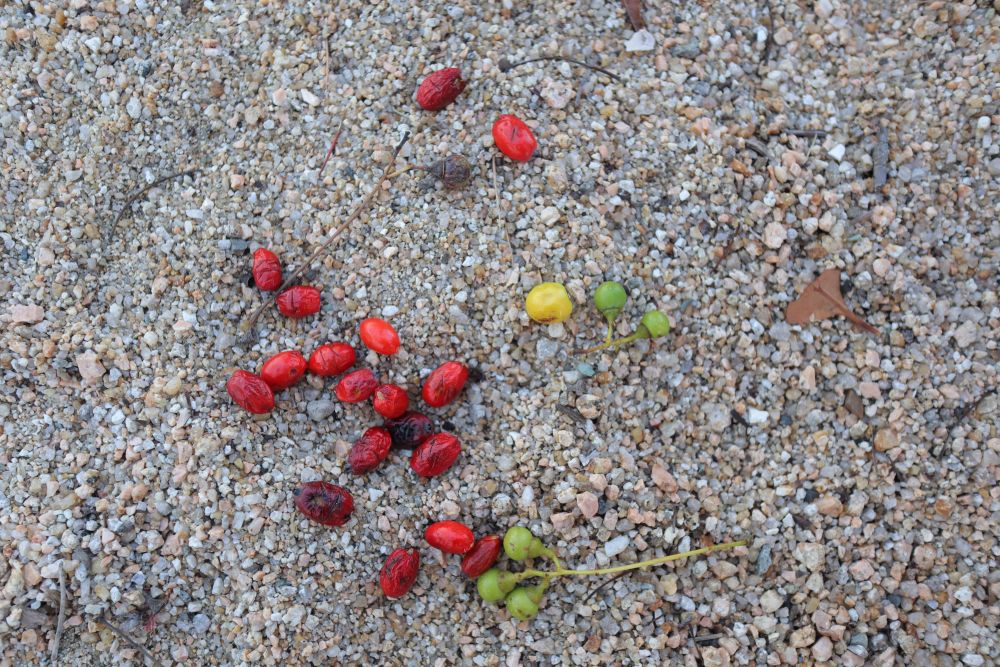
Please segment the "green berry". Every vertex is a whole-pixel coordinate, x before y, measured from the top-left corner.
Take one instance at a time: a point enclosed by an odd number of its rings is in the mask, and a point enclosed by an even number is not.
[[[628,296],[626,291],[623,285],[615,281],[607,281],[599,285],[594,295],[594,302],[597,309],[605,318],[610,325],[617,318],[625,304]]]
[[[482,598],[488,602],[500,602],[514,588],[515,584],[509,573],[500,570],[494,567],[488,570],[478,577],[477,582],[477,590]]]
[[[529,620],[533,618],[537,615],[539,608],[538,602],[534,598],[532,587],[518,587],[506,596],[506,606],[511,616],[519,620]],[[540,595],[538,599],[540,602]]]
[[[520,561],[530,556],[533,542],[536,538],[532,534],[529,529],[520,526],[516,526],[509,529],[505,534],[503,542],[504,550],[508,557],[513,560]]]
[[[646,313],[642,318],[640,324],[640,328],[637,332],[641,332],[648,335],[639,335],[643,338],[658,338],[667,335],[670,329],[670,323],[668,317],[660,311],[654,310]]]

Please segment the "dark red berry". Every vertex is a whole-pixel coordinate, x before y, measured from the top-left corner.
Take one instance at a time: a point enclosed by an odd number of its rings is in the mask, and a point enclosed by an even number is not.
[[[254,281],[258,288],[264,291],[273,291],[280,287],[282,280],[282,269],[279,259],[276,254],[271,251],[264,248],[258,248],[253,255],[253,264],[252,273]]]
[[[465,554],[473,547],[475,539],[471,530],[463,524],[453,521],[440,521],[432,524],[425,529],[425,539],[432,546],[446,553],[457,554]]]
[[[423,399],[430,407],[442,407],[452,402],[462,390],[468,378],[469,372],[465,365],[455,361],[448,361],[439,366],[425,379],[422,390]]]
[[[263,363],[260,374],[261,378],[275,391],[283,390],[295,384],[304,376],[307,366],[307,362],[301,353],[297,351],[285,351],[273,356]]]
[[[514,115],[504,114],[499,117],[493,125],[492,130],[494,141],[498,149],[513,160],[523,162],[530,159],[537,147],[537,142],[530,128],[521,120]]]
[[[411,469],[419,475],[428,478],[436,476],[446,471],[455,462],[461,451],[461,444],[457,437],[451,434],[442,432],[432,435],[415,449],[412,454],[410,463]]]
[[[415,549],[408,550],[401,548],[391,552],[381,569],[379,579],[381,588],[388,598],[395,599],[403,596],[411,589],[419,573],[419,552]]]
[[[371,396],[379,385],[377,378],[370,369],[360,369],[343,376],[335,388],[335,393],[340,402],[355,403],[365,401]]]
[[[242,370],[236,370],[227,382],[226,387],[227,391],[235,403],[252,414],[265,414],[274,409],[274,398],[273,391],[263,379],[252,373]]]
[[[354,348],[346,343],[339,342],[324,344],[314,350],[309,359],[308,368],[311,373],[321,376],[333,376],[344,372],[355,363],[356,355]]]
[[[496,561],[502,548],[502,541],[500,537],[492,535],[479,538],[470,551],[466,553],[461,562],[461,569],[463,573],[472,578],[476,578],[492,567]]]
[[[354,474],[364,474],[376,468],[387,456],[391,447],[391,436],[385,428],[374,427],[366,430],[362,436],[353,445],[348,458],[348,462]]]
[[[387,355],[395,354],[400,346],[400,339],[394,328],[387,321],[377,318],[368,318],[360,323],[360,336],[364,344],[378,354]]]
[[[436,111],[442,109],[453,102],[466,86],[466,82],[462,79],[460,69],[456,68],[445,68],[432,73],[425,78],[418,88],[416,95],[416,99],[419,106],[426,110]]]
[[[398,418],[385,420],[383,425],[391,435],[393,447],[404,449],[415,449],[434,433],[433,421],[424,414],[414,411],[408,411]]]
[[[294,286],[283,292],[277,297],[277,305],[282,314],[291,318],[301,318],[314,314],[319,311],[321,304],[320,292],[317,288],[309,286]]]
[[[294,502],[296,509],[307,518],[321,524],[331,526],[341,526],[348,520],[354,508],[353,499],[348,490],[343,487],[322,481],[312,481],[304,484],[294,492],[295,498]]]
[[[373,398],[373,406],[376,412],[387,419],[393,419],[402,416],[407,410],[409,406],[409,399],[406,391],[397,385],[391,384],[383,384],[376,389]]]

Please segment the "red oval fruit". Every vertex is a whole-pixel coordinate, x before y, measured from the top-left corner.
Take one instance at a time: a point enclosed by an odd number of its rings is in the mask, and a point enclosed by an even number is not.
[[[423,414],[415,411],[408,411],[398,418],[385,420],[382,426],[389,431],[392,439],[393,447],[404,449],[413,449],[417,447],[430,437],[435,431],[432,420]]]
[[[274,409],[274,398],[273,391],[263,379],[252,373],[242,370],[236,370],[227,382],[226,387],[227,391],[235,403],[249,412],[255,414],[265,414]]]
[[[451,467],[461,452],[461,444],[457,437],[449,433],[442,432],[432,435],[415,449],[412,454],[410,463],[411,469],[419,475],[428,478],[436,476],[444,472]]]
[[[513,160],[523,162],[531,158],[537,147],[537,142],[529,126],[514,115],[504,114],[499,117],[492,126],[492,133],[494,141],[498,149]]]
[[[280,261],[276,254],[271,251],[264,248],[260,248],[254,251],[252,273],[254,281],[258,288],[264,291],[273,291],[280,287],[282,280],[282,270]]]
[[[304,376],[307,366],[307,362],[301,353],[297,351],[285,351],[271,357],[265,361],[261,369],[260,376],[272,389],[276,391],[285,389],[295,384]]]
[[[337,375],[344,372],[355,363],[356,355],[354,348],[347,343],[337,342],[322,345],[312,352],[308,364],[308,369],[313,374],[326,377]]]
[[[385,428],[373,427],[366,430],[361,437],[354,444],[349,454],[348,461],[354,474],[364,474],[376,468],[387,456],[391,447],[391,436]]]
[[[380,571],[379,579],[381,588],[388,598],[395,599],[403,596],[411,589],[419,573],[419,552],[415,549],[408,550],[401,548],[392,552],[386,560]]]
[[[335,393],[340,402],[355,403],[365,401],[371,396],[379,385],[377,378],[370,369],[360,369],[344,375],[335,388]]]
[[[429,525],[425,531],[425,539],[432,546],[446,553],[457,554],[465,554],[473,547],[475,539],[471,530],[463,524],[453,521],[441,521]]]
[[[314,314],[319,311],[321,304],[320,292],[316,287],[298,285],[292,287],[280,294],[277,298],[277,304],[280,312],[287,317],[300,318]]]
[[[423,399],[430,407],[441,407],[450,403],[457,397],[462,390],[468,378],[469,372],[465,365],[455,361],[448,361],[438,367],[425,379],[422,390]]]
[[[466,553],[461,562],[461,569],[463,573],[472,578],[476,578],[492,567],[498,558],[502,547],[502,541],[500,537],[494,535],[490,535],[478,539],[471,550]]]
[[[394,328],[387,321],[377,318],[368,318],[360,323],[360,336],[364,344],[378,354],[391,355],[397,352],[400,346],[400,339]]]
[[[353,499],[348,490],[343,487],[322,481],[312,481],[304,484],[294,492],[295,498],[294,503],[297,510],[307,518],[321,524],[331,526],[339,526],[345,524],[354,509]]]
[[[452,103],[466,86],[466,82],[462,79],[460,69],[456,68],[445,68],[432,73],[425,78],[418,88],[416,95],[416,99],[419,106],[426,110],[437,111]]]
[[[409,406],[409,399],[406,391],[397,385],[391,384],[383,384],[376,389],[373,398],[373,406],[376,412],[387,419],[393,419],[402,416],[407,410]]]

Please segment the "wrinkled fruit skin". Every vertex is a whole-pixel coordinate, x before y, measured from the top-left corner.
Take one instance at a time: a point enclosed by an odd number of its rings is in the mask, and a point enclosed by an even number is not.
[[[341,526],[348,520],[354,508],[353,499],[348,490],[343,487],[321,481],[312,481],[304,484],[296,490],[294,503],[297,510],[310,520],[328,526]]]
[[[377,318],[368,318],[360,323],[360,336],[364,344],[378,354],[387,355],[395,354],[400,346],[400,339],[394,328],[387,321]]]
[[[427,405],[437,408],[442,407],[454,401],[462,390],[468,378],[469,372],[465,365],[455,361],[448,361],[438,367],[425,379],[422,390],[422,397]]]
[[[279,288],[282,282],[282,270],[280,261],[276,254],[271,251],[264,248],[260,248],[254,252],[252,272],[254,282],[258,288],[264,291],[273,291]]]
[[[491,535],[478,539],[471,550],[464,555],[461,564],[461,571],[471,578],[477,578],[492,567],[498,558],[502,547],[502,540],[497,536]]]
[[[335,389],[335,394],[340,401],[348,403],[356,403],[368,400],[380,384],[371,369],[361,369],[347,374],[338,383]]]
[[[448,433],[436,433],[419,445],[413,452],[410,463],[411,469],[422,477],[428,478],[436,476],[444,472],[451,467],[461,452],[461,444],[457,437]]]
[[[526,311],[530,318],[537,322],[544,324],[563,322],[569,317],[573,310],[572,302],[564,285],[553,282],[545,282],[534,286],[527,295],[525,305]]]
[[[265,414],[274,409],[274,398],[273,391],[263,379],[256,375],[243,370],[236,370],[228,380],[226,386],[227,391],[235,403],[252,414]]]
[[[366,430],[362,436],[353,445],[348,458],[348,462],[354,474],[364,474],[376,468],[387,456],[391,447],[391,436],[385,428],[374,427]]]
[[[442,109],[453,102],[466,86],[466,82],[462,79],[460,69],[456,68],[446,68],[432,73],[425,78],[418,88],[416,98],[418,105],[425,110],[436,111]]]
[[[537,147],[537,142],[530,128],[521,120],[514,115],[504,114],[499,117],[493,125],[492,130],[493,139],[498,149],[513,160],[521,162],[525,162],[531,158]]]
[[[393,447],[410,450],[416,448],[431,436],[434,432],[433,422],[424,414],[414,411],[408,411],[398,418],[385,420],[383,427],[387,429],[391,435]]]
[[[381,569],[379,579],[381,588],[388,598],[395,599],[402,597],[411,589],[418,575],[420,562],[418,550],[414,549],[408,550],[401,548],[391,552]]]
[[[315,375],[327,377],[338,375],[354,365],[356,358],[355,350],[351,345],[342,342],[325,344],[314,350],[309,359],[308,370]]]
[[[385,418],[390,419],[394,419],[403,415],[407,410],[409,406],[409,398],[405,390],[397,385],[391,384],[383,384],[376,389],[373,398],[373,406],[376,412]]]
[[[452,190],[459,189],[465,186],[471,178],[471,165],[462,155],[452,154],[433,164],[428,171],[431,175],[439,180],[446,189]]]
[[[465,554],[473,547],[475,539],[471,530],[463,524],[453,521],[444,521],[431,524],[425,531],[425,539],[432,546],[446,553],[455,554]]]
[[[307,363],[302,354],[297,351],[285,351],[273,356],[265,361],[261,369],[260,376],[274,391],[283,390],[293,385],[303,377],[306,371]]]
[[[306,317],[319,311],[321,304],[320,292],[317,288],[309,286],[294,286],[283,292],[277,298],[277,304],[280,312],[287,317],[294,318]]]

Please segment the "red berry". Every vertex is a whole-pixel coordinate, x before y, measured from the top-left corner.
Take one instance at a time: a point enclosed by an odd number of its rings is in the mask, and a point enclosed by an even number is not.
[[[436,476],[446,471],[455,462],[461,451],[461,444],[457,437],[451,434],[442,432],[432,435],[414,450],[411,456],[410,466],[418,475],[428,478]]]
[[[273,391],[263,379],[256,375],[243,370],[236,370],[227,382],[226,387],[227,391],[235,403],[249,412],[255,414],[265,414],[274,409],[274,398]]]
[[[306,360],[299,351],[285,351],[273,356],[265,361],[261,369],[260,376],[273,390],[277,391],[285,389],[295,384],[304,376],[307,365]]]
[[[376,389],[373,398],[373,406],[376,412],[387,419],[392,419],[400,417],[407,411],[409,404],[409,399],[406,391],[397,385],[391,384],[384,384]]]
[[[335,394],[341,402],[354,403],[365,401],[371,396],[379,385],[377,378],[370,369],[360,369],[347,374],[338,383],[335,389]]]
[[[385,420],[383,426],[390,432],[394,448],[413,449],[417,447],[430,437],[434,432],[433,422],[424,414],[414,411],[408,411],[398,418]]]
[[[537,142],[530,128],[521,120],[514,115],[503,114],[494,122],[492,129],[493,139],[498,149],[513,160],[523,162],[531,158],[537,147]]]
[[[301,285],[288,288],[277,297],[277,304],[280,311],[283,315],[293,318],[301,318],[314,314],[319,311],[321,304],[320,291],[314,287]]]
[[[308,367],[309,371],[316,375],[323,376],[333,376],[344,372],[355,363],[356,355],[354,348],[345,342],[323,344],[314,351],[309,358]]]
[[[440,521],[432,524],[425,529],[425,539],[432,546],[446,553],[457,554],[465,554],[473,547],[475,539],[471,530],[463,524],[453,521]]]
[[[426,110],[436,111],[442,109],[453,102],[466,86],[466,82],[462,79],[460,69],[456,68],[445,68],[432,73],[425,78],[418,88],[416,95],[416,99],[419,106]]]
[[[416,549],[407,550],[400,547],[391,553],[381,569],[379,579],[381,588],[388,598],[395,599],[403,596],[411,589],[418,575],[419,569],[419,554]]]
[[[463,388],[469,375],[468,368],[464,365],[455,361],[448,361],[438,367],[425,379],[422,390],[423,399],[430,407],[441,407],[450,403],[456,398]]]
[[[294,503],[297,510],[307,518],[321,524],[331,526],[341,526],[348,520],[354,508],[353,499],[348,490],[343,487],[321,481],[312,481],[304,484],[294,492],[295,498]]]
[[[366,430],[362,436],[353,445],[348,458],[348,462],[354,474],[364,474],[376,468],[387,456],[391,447],[391,436],[385,428],[374,427]]]
[[[273,291],[280,287],[282,280],[282,269],[279,259],[276,254],[271,251],[264,248],[258,248],[253,255],[253,264],[252,273],[254,281],[258,288],[264,291]]]
[[[492,567],[497,560],[502,547],[502,541],[500,537],[493,535],[480,538],[471,549],[462,559],[461,566],[463,573],[472,578],[476,578]]]
[[[400,346],[400,339],[394,328],[387,322],[378,318],[368,318],[360,323],[360,336],[364,344],[378,354],[391,355],[397,352]]]

